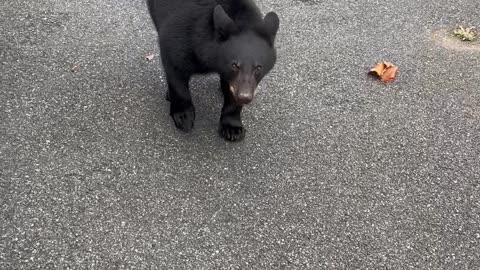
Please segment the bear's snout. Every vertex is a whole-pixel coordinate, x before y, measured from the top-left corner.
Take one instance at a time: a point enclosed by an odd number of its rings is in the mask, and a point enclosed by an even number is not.
[[[253,100],[255,95],[257,84],[254,76],[250,74],[241,72],[237,77],[230,81],[230,90],[235,100],[238,105],[245,105],[251,103]]]
[[[239,92],[237,97],[240,104],[246,104],[250,103],[253,99],[253,93],[250,91],[246,92],[246,91],[242,92]]]
[[[231,93],[234,98],[235,102],[239,105],[244,105],[248,104],[252,102],[255,95],[255,86],[252,87],[248,86],[247,87],[243,86],[237,86],[230,84],[230,89]]]

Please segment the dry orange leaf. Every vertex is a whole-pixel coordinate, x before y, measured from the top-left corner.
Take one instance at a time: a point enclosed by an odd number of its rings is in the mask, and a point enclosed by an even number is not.
[[[381,62],[374,65],[376,66],[372,68],[369,73],[376,76],[383,82],[391,81],[391,80],[395,79],[396,73],[398,69],[398,67],[389,62]]]
[[[380,80],[384,82],[393,80],[394,78],[395,80],[396,73],[398,69],[399,68],[395,66],[391,66],[386,69],[380,78]]]

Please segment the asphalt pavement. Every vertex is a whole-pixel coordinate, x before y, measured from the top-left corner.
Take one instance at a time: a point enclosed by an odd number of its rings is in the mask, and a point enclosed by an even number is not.
[[[480,49],[440,38],[437,34],[457,25],[480,26],[480,1],[472,0],[381,1],[377,0],[258,0],[263,12],[276,11],[282,23],[277,37],[278,61],[272,73],[263,80],[255,102],[244,110],[243,119],[247,129],[246,139],[239,143],[226,143],[217,133],[221,104],[218,79],[215,75],[194,77],[191,86],[198,117],[192,134],[176,131],[168,113],[168,104],[164,97],[166,84],[159,61],[156,35],[143,0],[86,0],[66,1],[44,0],[4,0],[0,2],[0,269],[480,269]],[[369,68],[383,59],[399,66],[397,80],[384,84],[367,75]],[[144,59],[149,54],[156,54],[152,62]]]

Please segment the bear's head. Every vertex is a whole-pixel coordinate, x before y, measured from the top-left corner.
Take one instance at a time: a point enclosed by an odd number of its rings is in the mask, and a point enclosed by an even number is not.
[[[261,21],[252,23],[251,27],[239,26],[234,22],[220,5],[216,5],[213,14],[213,19],[216,37],[220,45],[219,47],[217,63],[217,70],[221,78],[229,83],[229,89],[236,102],[240,105],[251,103],[255,95],[257,86],[265,75],[272,69],[276,61],[276,52],[274,46],[275,37],[279,27],[279,17],[273,12],[268,13]]]

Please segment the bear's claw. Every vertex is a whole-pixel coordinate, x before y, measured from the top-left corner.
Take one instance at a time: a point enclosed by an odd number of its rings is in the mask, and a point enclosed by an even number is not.
[[[241,126],[239,127],[227,125],[221,125],[220,132],[220,134],[225,140],[233,142],[240,141],[245,137],[246,132],[245,128]]]
[[[191,108],[184,111],[173,113],[171,115],[175,125],[177,128],[185,132],[188,132],[192,130],[194,125],[195,115],[195,111]]]

